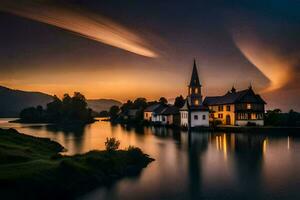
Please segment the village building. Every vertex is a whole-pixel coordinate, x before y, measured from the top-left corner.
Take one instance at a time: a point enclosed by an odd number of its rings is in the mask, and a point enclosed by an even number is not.
[[[210,113],[210,121],[212,122],[216,120],[220,121],[221,124],[226,125],[236,125],[240,126],[253,125],[257,125],[264,126],[264,118],[265,106],[266,102],[262,99],[260,95],[256,94],[253,90],[251,85],[248,89],[237,91],[234,87],[224,95],[220,96],[206,97],[204,100],[203,104],[209,107]]]
[[[156,104],[151,105],[147,107],[144,111],[144,120],[151,122],[152,120],[154,111],[162,105],[160,103],[156,103]]]
[[[209,125],[209,109],[204,104],[203,106],[202,99],[201,84],[199,78],[197,68],[195,60],[194,62],[193,69],[191,78],[190,83],[188,86],[188,95],[186,99],[185,105],[180,109],[180,121],[181,126],[186,127],[192,128],[201,126],[204,127],[208,127]]]

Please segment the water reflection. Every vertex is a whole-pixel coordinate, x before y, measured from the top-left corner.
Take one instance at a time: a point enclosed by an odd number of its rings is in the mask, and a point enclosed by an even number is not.
[[[159,127],[137,127],[122,125],[112,125],[107,122],[99,122],[83,127],[63,127],[39,125],[31,125],[9,124],[0,119],[0,127],[13,127],[24,133],[42,137],[49,137],[59,142],[68,149],[68,154],[82,153],[94,149],[104,149],[104,142],[107,137],[115,137],[121,141],[121,148],[125,148],[131,145],[137,146],[156,160],[143,170],[140,176],[133,179],[125,179],[108,188],[100,188],[84,196],[85,199],[206,199],[300,199],[298,188],[300,181],[299,169],[300,165],[300,137],[295,134],[280,133],[272,134],[238,134],[212,133],[208,132],[204,133],[185,132]]]

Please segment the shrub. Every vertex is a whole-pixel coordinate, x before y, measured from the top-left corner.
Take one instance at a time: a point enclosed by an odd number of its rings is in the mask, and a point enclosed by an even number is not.
[[[119,148],[120,142],[121,141],[114,139],[116,138],[106,138],[105,146],[107,151],[112,152],[110,151],[115,151]]]

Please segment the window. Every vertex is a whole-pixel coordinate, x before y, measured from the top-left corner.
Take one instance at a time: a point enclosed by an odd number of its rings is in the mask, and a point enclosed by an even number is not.
[[[198,88],[195,88],[195,94],[198,94]]]
[[[199,100],[195,100],[194,104],[195,102],[195,105],[199,105]]]
[[[226,107],[226,111],[230,111],[230,105],[227,105]]]
[[[223,105],[219,105],[221,106],[218,106],[218,111],[223,111]]]
[[[247,104],[247,109],[251,109],[251,104]]]
[[[198,115],[194,115],[194,120],[198,120]]]
[[[148,113],[146,113],[146,117],[148,117]]]
[[[192,92],[192,88],[189,89],[190,95]]]
[[[205,120],[206,119],[206,115],[202,115],[202,119]]]
[[[218,118],[221,119],[223,118],[223,114],[218,114]]]

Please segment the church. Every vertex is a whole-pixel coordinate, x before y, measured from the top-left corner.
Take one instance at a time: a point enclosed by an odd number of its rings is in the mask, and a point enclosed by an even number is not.
[[[256,94],[251,86],[245,90],[237,91],[234,87],[229,91],[225,94],[220,96],[208,96],[203,100],[201,89],[202,85],[199,79],[197,68],[195,60],[194,61],[192,73],[190,82],[188,86],[188,95],[185,102],[184,106],[180,110],[180,125],[183,127],[193,128],[202,126],[203,127],[207,127],[213,123],[218,122],[217,124],[227,125],[242,126],[255,126],[253,125],[264,126],[264,120],[265,106],[266,102],[262,99],[260,95]]]
[[[187,127],[192,128],[201,126],[204,127],[208,127],[209,125],[209,108],[203,104],[202,99],[201,85],[198,74],[196,63],[195,59],[194,62],[192,74],[191,78],[190,83],[188,86],[188,95],[185,102],[184,106],[180,109],[181,126],[183,127]]]

